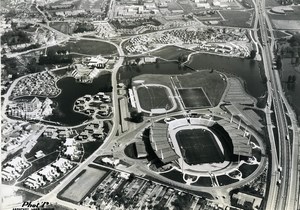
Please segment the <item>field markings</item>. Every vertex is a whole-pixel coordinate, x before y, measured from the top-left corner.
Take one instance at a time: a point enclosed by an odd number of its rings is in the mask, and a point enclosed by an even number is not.
[[[103,170],[98,169],[89,167],[83,174],[74,181],[73,182],[61,195],[61,197],[72,200],[72,201],[76,202],[80,202],[86,195],[90,190],[90,189],[94,187],[97,183],[107,172]]]

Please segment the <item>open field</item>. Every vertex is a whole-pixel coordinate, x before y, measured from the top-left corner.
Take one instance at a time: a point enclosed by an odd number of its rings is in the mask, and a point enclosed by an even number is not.
[[[184,75],[179,75],[170,77],[169,75],[159,75],[145,74],[134,78],[133,80],[144,80],[146,84],[159,84],[164,85],[170,88],[174,94],[173,86],[171,82],[171,78],[175,85],[178,89],[187,88],[201,88],[205,92],[206,96],[202,97],[201,95],[197,96],[199,98],[195,101],[200,101],[202,107],[207,105],[210,106],[216,106],[220,101],[224,91],[226,87],[226,81],[222,79],[219,73],[215,71],[213,72],[206,70],[201,70],[201,71],[190,73],[188,72]],[[190,94],[190,96],[184,96],[187,97],[196,97]],[[146,102],[150,100],[145,97]],[[149,107],[149,104],[145,105]],[[195,99],[190,98],[194,101]],[[145,93],[148,95],[150,93]],[[165,97],[165,95],[161,97]],[[162,94],[164,93],[159,93]]]
[[[78,203],[84,199],[85,197],[91,190],[104,176],[107,172],[108,171],[101,170],[93,167],[89,167],[89,168],[81,173],[80,176],[71,181],[71,184],[64,189],[63,190],[59,196],[63,199],[76,203]]]
[[[217,176],[218,181],[221,187],[222,186],[230,184],[237,182],[238,182],[238,179],[233,179],[226,175],[220,175],[222,176]]]
[[[224,161],[224,157],[212,133],[203,129],[194,129],[190,130],[186,129],[185,130],[181,130],[176,133],[176,139],[178,143],[183,157],[185,162],[190,165],[206,163],[211,163],[220,162]]]
[[[193,73],[175,77],[174,80],[178,80],[180,82],[180,86],[177,88],[192,88],[201,87],[206,94],[210,101],[212,106],[216,106],[220,101],[224,91],[226,87],[226,83],[219,74],[220,73],[205,71],[203,71],[205,70]]]
[[[93,142],[89,142],[83,143],[84,151],[83,160],[85,160],[87,158],[102,145],[103,141],[91,141]]]
[[[65,45],[61,46],[55,46],[48,48],[48,51],[52,50],[56,51],[61,50],[67,50],[71,52],[69,53],[78,53],[88,55],[97,55],[102,54],[100,55],[105,56],[117,53],[117,49],[112,45],[108,43],[100,41],[82,40],[80,40],[76,42],[67,42]]]
[[[51,27],[65,34],[72,34],[73,30],[73,29],[69,24],[68,22],[52,22],[48,25]]]
[[[272,22],[275,27],[275,28],[279,29],[288,30],[300,30],[300,20],[272,20]]]
[[[292,35],[291,34],[284,32],[286,31],[274,30],[274,35],[276,39],[284,38],[288,38]]]
[[[188,56],[188,54],[192,53],[192,51],[187,49],[181,48],[174,46],[166,46],[168,47],[164,47],[155,51],[151,52],[151,55],[155,56],[160,57],[167,60],[178,60],[179,56]]]
[[[281,6],[280,2],[282,1],[280,0],[266,0],[266,7],[268,7]]]
[[[141,86],[137,88],[137,92],[141,108],[148,111],[151,111],[151,109],[165,108],[167,110],[173,107],[173,105],[171,99],[169,98],[170,94],[168,90],[165,87],[161,86]]]
[[[37,142],[34,146],[30,151],[29,153],[25,154],[25,157],[28,159],[32,159],[37,151],[42,150],[46,155],[59,149],[59,145],[61,144],[61,141],[56,139],[52,139],[47,137],[40,136],[42,137],[39,137]]]
[[[243,164],[239,167],[239,171],[243,172],[242,173],[242,178],[245,178],[252,174],[258,167],[258,165],[250,165],[243,163],[245,164]]]
[[[186,108],[194,108],[210,107],[211,105],[202,88],[180,88],[182,89],[178,89],[178,90]]]
[[[183,179],[183,174],[180,172],[176,170],[171,170],[171,171],[164,173],[160,174],[163,176],[167,178],[177,182],[184,183],[184,184],[186,183]]]
[[[292,7],[294,11],[292,12],[287,12],[283,15],[279,14],[271,14],[270,12],[269,17],[270,17],[275,28],[280,29],[286,30],[290,29],[293,30],[297,29],[300,30],[300,7],[298,6],[294,6]]]
[[[188,0],[179,0],[178,2],[177,0],[179,7],[180,5],[181,9],[183,9],[185,13],[186,14],[190,13],[195,8],[193,4],[192,6],[192,2]]]
[[[237,27],[248,28],[252,27],[252,21],[253,11],[238,11],[228,10],[219,11],[221,12],[219,13],[224,17],[225,21],[221,21],[220,24],[220,25],[225,26],[230,26]]]

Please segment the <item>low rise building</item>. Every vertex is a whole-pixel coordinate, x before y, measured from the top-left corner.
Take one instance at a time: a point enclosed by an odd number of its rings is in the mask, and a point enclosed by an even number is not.
[[[238,207],[246,207],[250,209],[260,209],[261,203],[262,202],[262,198],[252,195],[240,192],[237,193],[232,195],[232,198],[237,201],[236,202]]]

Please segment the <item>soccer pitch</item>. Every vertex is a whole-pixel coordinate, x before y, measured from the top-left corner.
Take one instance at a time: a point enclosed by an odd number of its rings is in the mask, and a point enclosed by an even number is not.
[[[175,135],[183,158],[186,163],[190,165],[202,164],[205,163],[219,163],[224,161],[224,157],[221,151],[219,146],[216,141],[213,134],[210,131],[202,129],[185,129],[183,130],[179,130]]]
[[[188,108],[197,108],[210,107],[212,106],[208,98],[202,88],[178,88],[178,89],[180,96],[181,97],[185,107]]]
[[[150,112],[152,108],[153,109],[164,109],[168,110],[174,107],[173,100],[172,102],[171,96],[172,98],[172,93],[165,86],[157,85],[144,85],[137,87],[136,92],[137,90],[138,99],[140,106],[142,109]]]
[[[90,167],[81,175],[73,180],[71,185],[67,187],[60,196],[62,198],[68,201],[75,202],[73,203],[78,203],[84,199],[92,188],[96,185],[107,172],[107,171],[102,170]]]

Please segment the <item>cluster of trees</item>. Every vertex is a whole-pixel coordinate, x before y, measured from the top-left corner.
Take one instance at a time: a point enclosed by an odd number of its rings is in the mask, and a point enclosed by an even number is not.
[[[88,31],[94,31],[95,29],[94,25],[89,23],[84,22],[82,23],[78,22],[80,23],[76,23],[75,27],[73,32],[76,33],[82,33]]]
[[[58,51],[61,52],[64,50],[53,51],[55,50],[49,50],[47,54],[48,55],[40,55],[39,59],[39,63],[40,65],[51,64],[71,64],[73,62],[72,57],[70,54],[58,55]]]
[[[118,29],[133,29],[140,26],[147,25],[149,25],[147,24],[157,26],[161,25],[161,22],[160,22],[154,18],[150,17],[151,18],[143,18],[132,20],[120,20],[118,19],[111,21],[111,24],[115,26]]]
[[[32,44],[28,46],[21,49],[12,50],[12,52],[20,52],[29,50],[34,49],[41,47],[41,44],[37,43],[36,44]]]
[[[278,55],[276,59],[276,66],[278,70],[281,70],[282,68],[282,60],[280,55]]]
[[[285,45],[285,40],[283,41],[284,45],[280,47],[279,52],[278,52],[281,56],[294,58],[299,59],[300,51],[300,34],[295,34],[288,40],[286,41],[290,44],[289,45]],[[297,63],[299,63],[298,59],[296,62]]]
[[[10,74],[11,76],[12,74],[13,79],[17,78],[17,62],[16,58],[9,58],[4,55],[1,59],[2,64],[6,65],[5,66],[2,72],[1,71],[2,75],[6,75],[6,76]]]
[[[300,44],[300,34],[295,34],[289,39],[288,43],[289,42],[292,47],[295,46],[299,46]]]
[[[295,83],[296,79],[296,76],[294,75],[290,75],[289,74],[287,83]]]
[[[12,30],[7,32],[5,32],[1,37],[1,42],[2,44],[5,43],[9,46],[14,45],[28,43],[30,42],[30,36],[25,32],[21,30],[15,29]]]
[[[189,209],[189,205],[191,204],[190,201],[192,199],[192,195],[188,194],[183,194],[185,195],[179,195],[178,194],[177,199],[176,199],[172,202],[172,206],[173,205],[175,210],[178,210]]]
[[[290,45],[290,46],[292,49],[291,48],[292,57],[294,57],[298,58],[300,53],[300,34],[296,34],[292,36],[288,41]]]
[[[250,0],[243,0],[242,2],[244,6],[249,8],[253,8],[253,6],[254,6],[252,1]]]
[[[34,73],[39,72],[44,70],[44,67],[39,65],[38,64],[35,58],[32,58],[29,63],[28,63],[26,67],[29,73]]]
[[[8,19],[15,17],[17,15],[17,11],[14,9],[10,9],[12,10],[8,10],[10,11],[5,14],[5,18],[9,18]]]
[[[254,59],[256,57],[257,51],[255,50],[251,50],[250,53],[249,59],[250,57],[250,59]]]
[[[39,65],[38,64],[35,58],[31,58],[29,62],[27,63],[25,67],[21,67],[17,65],[18,63],[18,62],[16,58],[9,58],[4,55],[1,59],[2,63],[6,66],[3,68],[2,75],[5,76],[11,75],[13,80],[14,79],[29,73],[34,73],[39,72],[44,70],[44,67]]]
[[[186,60],[187,62],[187,58],[188,56],[183,54],[182,52],[178,57],[178,59],[177,59],[179,63],[180,64],[185,62]]]
[[[137,110],[132,110],[130,114],[131,116],[130,120],[133,122],[138,123],[143,122],[144,118],[143,118],[144,116],[142,112],[138,112]]]

